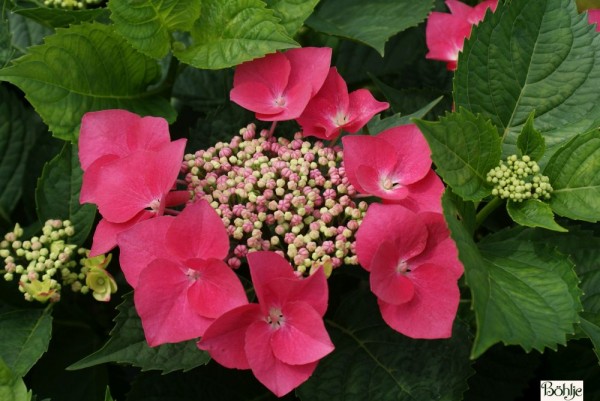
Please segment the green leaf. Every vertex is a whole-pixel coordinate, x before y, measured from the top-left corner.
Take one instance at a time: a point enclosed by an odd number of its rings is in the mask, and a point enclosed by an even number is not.
[[[194,22],[200,17],[201,1],[197,0],[109,0],[108,7],[111,12],[111,18],[115,24],[116,31],[124,37],[134,48],[147,55],[156,59],[164,57],[171,49],[172,38],[171,33],[178,30],[184,32],[191,31]]]
[[[409,0],[378,0],[365,2],[361,0],[325,0],[318,9],[306,22],[308,26],[320,32],[358,41],[374,48],[383,57],[385,44],[388,39],[398,33],[408,28],[415,26],[424,21],[431,10],[434,2],[430,0],[415,1]]]
[[[551,195],[550,204],[555,213],[573,219],[595,222],[600,220],[600,176],[598,172],[600,168],[600,131],[595,130],[586,134],[580,135],[574,138],[555,153],[544,170],[543,174],[549,177],[550,183],[554,190]]]
[[[160,69],[155,61],[133,50],[120,35],[116,34],[110,26],[86,23],[65,29],[58,29],[56,34],[48,37],[43,45],[30,47],[28,55],[13,61],[13,65],[0,71],[0,79],[13,83],[25,92],[27,98],[56,137],[73,141],[77,138],[80,121],[85,112],[114,108],[123,108],[142,115],[159,115],[173,122],[175,114],[167,99],[147,91],[148,86],[156,82],[160,76]]]
[[[466,380],[473,374],[468,357],[471,341],[468,333],[462,322],[455,322],[453,333],[451,339],[437,340],[417,340],[406,337],[390,329],[381,318],[374,296],[366,291],[353,292],[342,304],[335,315],[335,321],[326,321],[328,331],[336,348],[333,353],[321,360],[311,378],[296,391],[302,400],[318,401],[323,400],[331,401],[406,400],[458,400],[467,388]]]
[[[411,124],[413,118],[420,119],[424,117],[428,113],[441,101],[443,97],[438,97],[420,109],[410,114],[402,115],[399,113],[381,120],[379,115],[377,115],[369,121],[368,126],[369,132],[372,136],[387,129],[402,125]]]
[[[528,155],[532,160],[536,161],[541,158],[545,151],[545,140],[539,131],[534,128],[534,111],[532,111],[529,116],[522,130],[517,139],[517,145],[522,155]]]
[[[105,396],[105,400],[103,401],[114,401],[114,400],[111,395],[110,390],[110,389],[107,385]]]
[[[24,55],[29,47],[34,45],[41,44],[45,36],[52,34],[53,30],[19,14],[14,13],[10,13],[8,17],[8,22],[10,26],[12,51],[13,55],[11,59]]]
[[[197,68],[210,69],[218,69],[230,67],[265,55],[284,48],[298,47],[297,43],[289,37],[283,26],[279,24],[272,10],[267,9],[261,0],[203,0],[202,5],[202,12],[200,17],[196,22],[191,32],[192,43],[189,47],[182,49],[175,48],[174,53],[178,59]]]
[[[52,328],[52,317],[47,309],[12,309],[4,308],[0,310],[0,357],[15,375],[20,377],[24,376],[45,352],[47,351],[51,336]]]
[[[516,202],[508,201],[506,205],[507,210],[511,218],[517,223],[523,226],[534,227],[541,227],[550,230],[565,232],[568,230],[556,223],[554,219],[554,214],[551,208],[548,204],[536,199],[529,199],[522,202]]]
[[[580,322],[580,327],[585,334],[590,338],[594,347],[594,352],[600,361],[600,327],[597,325],[581,317]]]
[[[0,85],[0,209],[8,215],[12,212],[21,196],[23,188],[23,178],[27,164],[27,155],[33,143],[33,137],[30,123],[32,116],[22,105],[18,98],[11,93],[5,85]]]
[[[600,91],[596,90],[600,84],[600,37],[595,31],[595,27],[588,23],[586,15],[577,13],[575,2],[568,0],[516,0],[508,2],[499,2],[496,12],[488,15],[485,21],[474,28],[460,55],[454,83],[454,94],[457,107],[465,107],[475,113],[481,113],[502,130],[505,154],[514,154],[518,135],[531,112],[536,111],[536,126],[546,140],[548,157],[562,143],[581,133],[600,126]]]
[[[165,373],[181,370],[186,371],[207,363],[211,359],[207,353],[198,349],[194,340],[172,344],[165,344],[155,347],[151,347],[147,344],[141,322],[133,304],[133,298],[130,294],[124,297],[124,302],[117,307],[119,313],[115,319],[115,326],[112,330],[108,342],[99,350],[68,367],[68,370],[77,370],[109,362],[127,363],[139,367],[143,370],[159,370]]]
[[[454,192],[467,200],[480,200],[492,192],[486,180],[486,174],[498,164],[501,155],[500,142],[497,130],[489,120],[480,115],[475,115],[465,109],[460,109],[458,113],[448,113],[437,122],[429,122],[417,119],[415,122],[427,140],[432,152],[432,158],[437,167],[437,171],[447,184],[451,186]]]
[[[30,401],[32,395],[27,389],[23,380],[20,376],[14,374],[0,357],[0,400],[11,401]]]
[[[468,231],[457,218],[461,200],[445,195],[443,199],[444,212],[453,238],[459,251],[459,257],[465,268],[466,280],[472,295],[472,307],[476,313],[477,333],[471,354],[472,359],[479,356],[495,343],[520,345],[526,351],[548,347],[555,349],[557,344],[566,344],[566,335],[574,332],[574,324],[578,322],[578,312],[582,309],[579,298],[581,293],[578,287],[578,279],[573,270],[573,266],[568,257],[560,253],[553,247],[547,245],[541,248],[530,242],[518,237],[519,230],[508,230],[486,237],[477,248]]]
[[[17,6],[12,8],[12,12],[16,13],[33,20],[45,26],[53,28],[58,27],[67,27],[74,24],[78,24],[84,22],[100,21],[104,22],[108,20],[109,13],[105,8],[101,8],[77,10],[70,10],[59,8],[41,7],[36,1],[19,1]]]
[[[319,0],[265,0],[266,5],[275,12],[275,16],[280,19],[280,24],[283,25],[287,33],[292,38],[302,26],[304,22],[312,13]]]
[[[44,167],[36,188],[36,202],[39,220],[42,224],[49,219],[70,220],[74,227],[75,233],[68,242],[79,245],[83,244],[92,228],[96,212],[96,206],[89,204],[80,204],[79,199],[83,173],[79,164],[78,155],[78,147],[74,144],[66,143],[60,153],[48,163]]]

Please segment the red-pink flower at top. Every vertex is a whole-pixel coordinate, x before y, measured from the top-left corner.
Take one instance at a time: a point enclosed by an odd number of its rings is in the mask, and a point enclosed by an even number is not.
[[[297,120],[302,127],[304,136],[314,136],[321,139],[330,140],[337,138],[342,130],[352,133],[356,133],[376,114],[388,108],[389,103],[377,101],[367,89],[359,89],[349,94],[346,83],[334,67],[332,67],[320,91],[311,99],[303,113]]]
[[[596,31],[600,33],[600,9],[589,9],[587,10],[588,14],[588,20],[590,24],[596,24]]]
[[[202,336],[209,325],[219,316],[232,309],[248,303],[243,287],[237,276],[223,261],[229,250],[229,239],[221,219],[206,201],[202,200],[186,207],[177,217],[163,216],[143,221],[116,236],[120,251],[120,264],[127,281],[134,289],[134,300],[136,309],[141,319],[147,342],[150,346],[183,341]]]
[[[230,99],[239,105],[256,113],[256,118],[265,121],[279,121],[295,119],[300,116],[311,98],[319,91],[327,76],[331,59],[331,48],[322,48],[307,47],[289,50],[284,53],[274,53],[242,64],[237,67],[234,76],[233,88],[230,93]]]
[[[424,137],[415,125],[411,124],[392,128],[382,132],[375,136],[361,135],[346,136],[342,138],[345,170],[348,179],[358,192],[376,196],[382,198],[385,202],[398,203],[414,211],[441,211],[441,197],[444,190],[443,183],[431,168],[430,149]]]
[[[451,71],[455,70],[457,66],[458,54],[462,49],[464,44],[464,40],[470,36],[472,25],[476,25],[483,19],[488,8],[495,12],[497,6],[498,0],[487,0],[474,7],[469,6],[457,0],[446,0],[446,4],[450,10],[452,14],[436,12],[432,12],[429,16],[426,27],[426,40],[429,51],[425,58],[443,61],[447,62],[447,69]]]
[[[446,338],[451,336],[453,323],[457,310],[460,297],[457,281],[463,273],[463,267],[458,258],[457,250],[441,214],[428,212],[416,214],[400,205],[389,205],[371,204],[357,234],[357,255],[361,265],[370,272],[370,283],[372,292],[376,295],[383,318],[390,327],[412,338]]]
[[[291,266],[284,258],[272,252],[259,251],[248,254],[247,258],[253,283],[259,303],[244,305],[227,312],[215,320],[198,343],[199,348],[208,351],[212,358],[225,367],[240,369],[251,369],[256,378],[279,397],[288,393],[308,379],[315,369],[319,360],[334,349],[322,319],[327,307],[328,297],[327,283],[323,270],[319,269],[312,275],[307,278],[300,278],[295,275]]]
[[[156,117],[143,117],[125,110],[105,110],[85,114],[82,120],[79,139],[79,160],[84,171],[80,196],[80,203],[96,203],[103,218],[95,231],[91,252],[92,256],[107,252],[116,245],[116,235],[141,221],[152,217],[168,204],[183,204],[190,197],[179,192],[169,192],[174,185],[181,166],[185,144],[185,139],[171,142],[166,119]]]

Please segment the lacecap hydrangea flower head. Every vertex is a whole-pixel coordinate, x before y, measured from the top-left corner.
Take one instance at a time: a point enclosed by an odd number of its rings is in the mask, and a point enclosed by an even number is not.
[[[271,128],[258,131],[253,123],[243,128],[228,142],[220,142],[209,148],[183,155],[184,140],[170,141],[165,120],[117,110],[90,113],[83,118],[79,154],[84,171],[82,201],[97,204],[103,218],[93,238],[97,252],[119,245],[121,269],[134,291],[134,301],[150,346],[199,338],[198,346],[224,367],[251,370],[258,380],[279,397],[287,394],[310,377],[319,360],[334,350],[323,320],[328,304],[328,278],[334,278],[336,269],[359,264],[370,273],[371,288],[379,303],[383,319],[395,330],[414,338],[441,338],[450,336],[458,302],[457,280],[463,270],[441,213],[442,183],[431,168],[430,149],[415,125],[396,127],[375,136],[343,134],[358,133],[375,114],[389,107],[362,88],[350,93],[338,71],[330,66],[331,49],[309,48],[271,54],[236,67],[231,100],[255,112],[258,120],[273,121]],[[303,128],[290,139],[275,135],[275,122],[293,119]],[[248,267],[257,303],[249,302],[240,278]],[[343,148],[331,144],[342,134]]]

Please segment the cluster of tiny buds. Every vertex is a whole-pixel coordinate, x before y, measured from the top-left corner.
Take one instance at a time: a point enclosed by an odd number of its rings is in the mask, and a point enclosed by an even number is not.
[[[356,189],[348,182],[343,165],[341,148],[329,148],[320,141],[313,143],[303,140],[301,133],[296,134],[293,140],[272,137],[266,129],[256,135],[254,124],[250,124],[228,143],[221,142],[210,148],[186,155],[183,166],[186,181],[194,199],[206,199],[222,219],[231,239],[232,247],[227,262],[233,268],[239,267],[248,252],[260,250],[272,250],[287,258],[299,274],[313,271],[322,265],[328,273],[343,264],[358,264],[355,252],[355,234],[367,209],[367,202],[355,203]]]
[[[5,266],[0,270],[5,281],[13,281],[16,277],[19,281],[19,290],[24,294],[24,298],[29,301],[49,302],[57,302],[60,298],[60,292],[63,286],[69,286],[75,292],[87,293],[90,288],[86,285],[87,273],[89,263],[87,257],[89,250],[68,243],[68,239],[74,235],[75,231],[72,223],[68,220],[49,220],[44,223],[41,235],[32,237],[27,240],[22,240],[25,231],[16,223],[14,230],[5,234],[4,238],[0,243],[0,256],[3,260]]]
[[[85,0],[81,1],[73,0],[44,0],[44,5],[48,7],[62,8],[70,10],[77,9],[84,9],[92,5],[98,4],[102,2],[102,0]]]
[[[540,169],[537,163],[525,154],[520,160],[516,155],[512,155],[507,158],[506,164],[502,159],[499,165],[487,173],[487,181],[495,185],[491,193],[503,199],[508,199],[512,201],[521,202],[528,199],[549,199],[553,190],[552,186],[550,185],[548,177],[540,174]]]

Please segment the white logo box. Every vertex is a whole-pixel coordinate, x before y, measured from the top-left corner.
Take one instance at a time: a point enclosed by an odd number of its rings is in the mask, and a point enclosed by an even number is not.
[[[540,401],[584,401],[584,381],[571,381],[549,380],[540,380]]]

